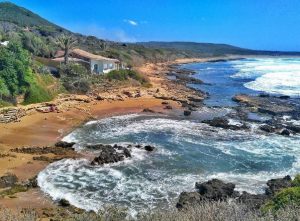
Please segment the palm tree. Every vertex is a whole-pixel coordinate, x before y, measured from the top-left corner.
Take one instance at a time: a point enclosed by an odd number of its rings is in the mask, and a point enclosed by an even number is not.
[[[57,38],[57,44],[63,51],[64,49],[64,63],[67,64],[68,64],[70,51],[72,50],[77,42],[77,40],[73,38],[73,36],[63,34]]]

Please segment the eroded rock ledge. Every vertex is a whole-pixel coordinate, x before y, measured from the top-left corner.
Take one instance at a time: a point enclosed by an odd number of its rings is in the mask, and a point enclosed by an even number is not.
[[[267,187],[264,194],[252,194],[245,192],[240,193],[235,190],[235,184],[231,183],[226,183],[222,181],[217,179],[213,179],[206,182],[200,183],[195,183],[195,192],[183,192],[180,194],[178,202],[176,206],[179,209],[187,209],[190,207],[194,207],[198,205],[203,202],[235,200],[240,203],[244,204],[248,207],[254,209],[258,209],[268,201],[274,197],[276,193],[285,188],[292,187],[292,180],[290,176],[285,176],[287,177],[276,179],[272,179],[267,182]]]

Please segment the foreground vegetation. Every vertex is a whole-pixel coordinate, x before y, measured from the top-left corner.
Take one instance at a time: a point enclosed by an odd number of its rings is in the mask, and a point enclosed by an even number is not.
[[[117,221],[130,220],[153,221],[295,221],[299,220],[300,214],[300,207],[291,205],[285,207],[274,212],[262,213],[261,212],[248,209],[245,205],[237,204],[233,202],[206,202],[194,208],[182,211],[164,211],[152,212],[141,214],[137,217],[135,219],[127,217],[123,210],[112,209],[108,209],[97,214],[91,213],[71,214],[66,212],[62,218],[61,213],[58,212],[51,220],[64,221]],[[37,213],[31,210],[25,210],[16,212],[4,209],[0,211],[0,219],[6,221],[36,221],[38,217]]]

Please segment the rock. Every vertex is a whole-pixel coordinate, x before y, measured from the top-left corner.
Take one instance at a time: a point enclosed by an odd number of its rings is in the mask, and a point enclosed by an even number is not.
[[[267,201],[270,197],[266,196],[268,195],[260,194],[252,194],[245,192],[244,191],[238,199],[238,202],[247,205],[248,208],[254,209],[258,209],[267,202]]]
[[[184,114],[183,112],[184,116],[190,116],[192,112],[189,110],[184,110]]]
[[[223,181],[216,179],[212,179],[212,180],[202,183],[196,183],[196,189],[198,189],[199,194],[204,198],[208,200],[218,201],[220,200],[224,200],[231,197],[235,197],[239,195],[238,194],[235,190],[234,192],[235,184],[231,183],[224,183]]]
[[[60,199],[58,203],[59,203],[60,206],[65,207],[69,207],[71,205],[69,201],[65,199]]]
[[[243,129],[247,129],[247,126],[244,124],[236,125],[238,124],[230,124],[229,120],[225,118],[215,118],[211,120],[206,120],[202,122],[205,123],[206,123],[210,125],[210,126],[223,128],[225,129],[238,130]]]
[[[281,99],[290,99],[290,96],[284,95],[279,97]]]
[[[281,135],[286,136],[290,136],[290,131],[287,129],[283,129],[280,133]]]
[[[198,192],[182,192],[179,197],[178,203],[176,205],[177,208],[180,209],[186,209],[190,207],[194,207],[195,205],[200,204],[203,199],[201,196]]]
[[[272,126],[266,124],[261,126],[260,125],[259,129],[266,132],[270,133],[274,133],[276,130],[276,128]]]
[[[56,147],[71,148],[77,143],[73,142],[68,142],[64,141],[60,141],[55,144]]]
[[[123,94],[130,98],[134,97],[133,96],[131,92],[129,91],[123,91]]]
[[[287,129],[294,132],[295,133],[300,133],[300,126],[293,125],[290,125],[286,126]]]
[[[100,154],[96,157],[94,159],[91,163],[91,165],[101,165],[105,164],[114,163],[121,161],[122,161],[126,158],[130,158],[131,157],[131,153],[130,152],[127,148],[120,146],[116,145],[112,146],[108,145],[104,145],[100,144],[102,145],[94,145],[93,149],[101,150]],[[88,148],[91,148],[91,146],[88,146]]]
[[[18,181],[18,179],[16,175],[8,173],[9,174],[7,174],[4,176],[0,177],[0,188],[5,188],[14,186]]]
[[[164,107],[164,109],[168,109],[169,110],[173,109],[172,106],[168,105]]]
[[[151,146],[152,145],[148,145],[144,147],[145,150],[151,152],[155,150],[155,147]]]
[[[37,188],[38,187],[37,176],[33,176],[35,177],[30,178],[27,183],[26,186],[29,188]]]
[[[143,111],[143,112],[148,113],[154,113],[156,112],[148,108],[145,108]]]
[[[292,180],[290,176],[286,176],[284,178],[274,179],[269,180],[267,183],[268,188],[266,188],[265,193],[266,191],[266,195],[273,195],[281,190],[281,189],[291,187],[292,185]]]
[[[99,95],[97,95],[95,99],[99,101],[101,101],[105,99]]]
[[[168,105],[169,103],[165,101],[164,101],[160,104],[164,105]]]

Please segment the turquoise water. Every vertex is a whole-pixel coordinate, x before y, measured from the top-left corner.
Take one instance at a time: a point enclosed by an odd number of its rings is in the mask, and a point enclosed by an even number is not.
[[[300,172],[300,140],[298,136],[287,137],[275,135],[266,135],[256,131],[259,124],[252,123],[250,131],[234,131],[214,128],[202,123],[200,118],[186,119],[155,115],[131,114],[133,115],[118,116],[90,122],[68,135],[64,140],[77,142],[77,150],[87,153],[92,156],[97,155],[97,151],[85,149],[85,144],[102,143],[112,144],[116,143],[125,144],[150,144],[158,147],[154,153],[147,153],[142,150],[134,150],[132,159],[110,165],[95,167],[90,166],[88,160],[84,159],[75,160],[69,159],[53,163],[38,175],[38,182],[42,190],[54,199],[66,198],[75,206],[89,210],[97,210],[108,204],[126,207],[134,214],[140,211],[156,208],[164,209],[173,208],[176,203],[179,194],[183,191],[193,191],[195,181],[205,181],[212,178],[217,178],[237,184],[237,189],[252,192],[262,192],[266,181],[270,178],[281,177],[288,174],[293,175]],[[234,113],[234,109],[222,107],[231,105],[231,94],[237,92],[258,93],[253,90],[245,87],[251,82],[255,82],[258,77],[262,76],[260,72],[256,77],[244,79],[238,79],[238,73],[235,69],[248,60],[225,63],[216,63],[194,64],[188,66],[199,71],[199,77],[211,81],[211,89],[208,84],[206,89],[216,94],[210,97],[212,104],[217,100],[219,91],[223,91],[221,108],[205,108],[198,111],[198,116],[207,116],[207,113],[223,114]],[[219,69],[209,73],[200,70],[210,70],[206,68]],[[221,86],[225,82],[235,85],[231,87]],[[231,124],[240,123],[231,118]],[[218,87],[223,89],[212,89]]]
[[[276,95],[287,95],[295,98],[299,98],[300,92],[300,58],[267,58],[261,59],[248,59],[225,62],[206,63],[196,64],[191,64],[183,65],[184,68],[193,69],[198,73],[193,76],[202,80],[209,84],[203,85],[190,85],[194,88],[208,92],[211,96],[204,102],[210,106],[237,106],[231,99],[235,94],[241,93],[253,95],[256,95],[260,93],[266,93]]]

